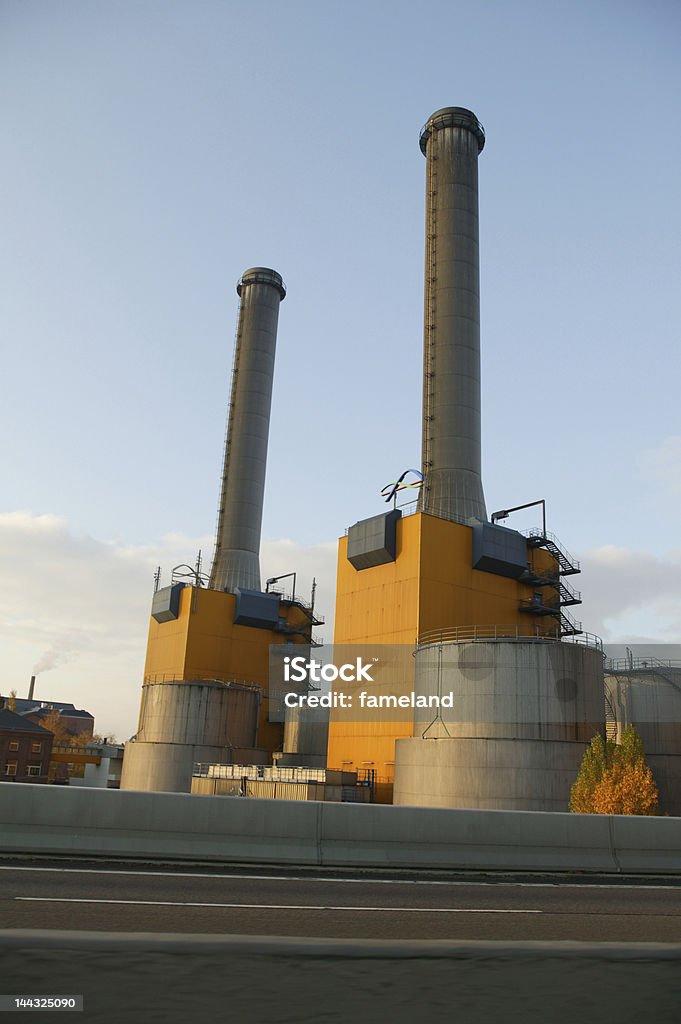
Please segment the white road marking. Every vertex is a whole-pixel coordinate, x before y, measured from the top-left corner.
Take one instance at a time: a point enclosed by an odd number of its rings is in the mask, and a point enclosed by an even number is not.
[[[423,913],[468,913],[491,914],[542,914],[543,910],[444,908],[414,908],[392,907],[346,906],[243,904],[224,903],[182,902],[135,900],[113,900],[105,899],[30,897],[15,897],[15,901],[90,904],[180,907],[239,909],[297,910],[329,911]]]
[[[550,881],[525,882],[507,881],[483,881],[410,879],[390,878],[361,878],[300,875],[296,876],[188,872],[154,871],[116,869],[76,868],[0,865],[0,871],[12,871],[141,876],[170,878],[235,879],[267,881],[298,882],[308,881],[315,882],[363,884],[465,886],[496,887],[503,886],[537,888],[602,889],[636,889],[647,890],[651,889],[678,890],[681,885],[613,883],[585,883]]]

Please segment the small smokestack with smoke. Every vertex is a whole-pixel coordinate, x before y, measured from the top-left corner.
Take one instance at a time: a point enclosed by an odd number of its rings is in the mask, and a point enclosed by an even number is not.
[[[45,651],[33,667],[32,672],[36,675],[59,668],[72,659],[74,655],[80,653],[88,644],[89,638],[75,630],[57,638],[49,649]]]
[[[36,676],[32,674],[30,681],[29,689],[28,694],[28,699],[29,701],[33,699],[35,684]]]
[[[52,649],[43,654],[33,668],[34,676],[51,670],[58,666],[61,661],[65,660],[66,656]]]

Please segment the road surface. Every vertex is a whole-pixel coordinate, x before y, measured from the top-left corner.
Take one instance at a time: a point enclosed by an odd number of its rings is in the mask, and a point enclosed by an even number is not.
[[[128,932],[142,932],[383,939],[570,940],[593,942],[681,942],[681,887],[673,881],[649,884],[639,882],[594,884],[569,881],[452,881],[375,877],[282,876],[267,870],[242,873],[232,870],[198,871],[68,865],[50,867],[5,862],[0,867],[0,921],[3,928]]]

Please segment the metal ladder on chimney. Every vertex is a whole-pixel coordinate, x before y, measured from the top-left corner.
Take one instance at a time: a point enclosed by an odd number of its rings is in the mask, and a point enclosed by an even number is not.
[[[419,508],[424,510],[428,509],[429,473],[432,461],[431,448],[431,429],[435,374],[435,362],[434,335],[436,319],[435,298],[437,247],[437,238],[434,227],[436,222],[436,200],[438,192],[437,175],[437,156],[435,152],[427,162],[427,207],[431,215],[427,223],[425,272],[426,284],[425,325],[423,380],[423,408],[424,426],[422,446],[422,471],[424,475],[424,482],[419,499]]]
[[[235,404],[236,396],[243,324],[243,311],[240,305],[235,336],[235,344],[232,365],[231,375],[230,396],[227,413],[223,454],[223,468],[219,504],[216,523],[214,552],[212,565],[216,564],[224,514],[225,497],[231,446],[231,437],[232,411]]]

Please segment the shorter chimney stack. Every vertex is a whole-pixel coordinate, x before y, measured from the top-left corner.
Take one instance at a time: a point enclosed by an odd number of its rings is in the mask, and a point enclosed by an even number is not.
[[[270,269],[258,267],[245,271],[237,287],[241,302],[234,362],[215,553],[210,578],[210,588],[234,593],[235,588],[261,590],[259,555],[277,329],[280,304],[286,294],[281,275]]]

